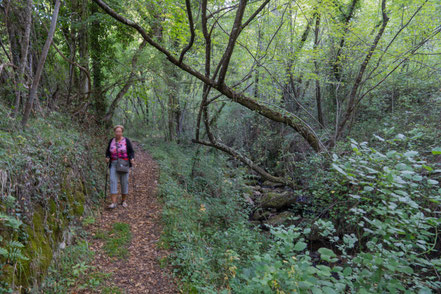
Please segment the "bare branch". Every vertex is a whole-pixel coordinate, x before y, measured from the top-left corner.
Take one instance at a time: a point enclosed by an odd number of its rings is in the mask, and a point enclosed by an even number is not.
[[[426,43],[435,36],[441,32],[441,26],[439,26],[439,27],[435,29],[431,37],[426,38],[418,44],[413,48],[407,52],[409,56],[403,59],[384,77],[379,82],[369,89],[358,98],[356,105],[358,105],[363,98],[369,93],[380,85],[394,72],[406,61],[409,60],[410,57],[415,54],[415,52],[419,49]]]
[[[382,59],[390,47],[399,35],[411,22],[424,6],[428,1],[429,0],[426,0],[423,4],[419,6],[419,7],[409,19],[397,32],[383,51],[382,54],[378,60],[376,65],[372,70],[367,76],[365,80],[368,80],[371,76],[378,68]]]
[[[189,24],[190,30],[191,35],[190,40],[188,44],[182,51],[179,59],[179,63],[182,63],[185,53],[191,48],[194,42],[195,38],[195,33],[193,19],[192,13],[190,0],[186,0],[186,6]]]
[[[246,6],[247,0],[240,0],[238,8],[236,12],[236,16],[233,25],[227,47],[219,63],[220,69],[219,75],[217,83],[220,85],[224,84],[225,77],[234,48],[236,41],[241,31],[241,26],[242,20]]]
[[[86,75],[88,82],[88,89],[91,89],[91,79],[89,71],[85,68],[76,62],[72,60],[71,60],[64,55],[54,42],[53,41],[53,46],[62,58],[68,62],[69,63],[77,67],[86,74]],[[87,92],[83,94],[86,94],[86,99],[87,101],[90,95],[90,91]]]
[[[295,184],[283,178],[274,176],[270,174],[262,168],[256,164],[249,158],[230,147],[222,143],[218,142],[212,142],[204,141],[193,139],[192,142],[200,144],[207,146],[213,147],[222,151],[241,161],[259,174],[264,178],[268,180],[273,182],[282,183],[295,189]]]
[[[138,60],[140,54],[146,45],[148,43],[144,40],[140,45],[138,49],[134,54],[132,58],[131,66],[131,70],[129,78],[122,88],[120,90],[116,96],[116,97],[112,102],[105,116],[104,115],[104,120],[108,122],[111,121],[112,118],[114,114],[116,108],[119,102],[124,96],[130,88],[132,86],[134,79],[136,71],[136,67]]]
[[[246,22],[242,24],[241,29],[242,30],[247,26],[248,26],[251,21],[259,14],[270,1],[271,0],[267,0],[263,3],[262,3],[260,7],[250,16]]]

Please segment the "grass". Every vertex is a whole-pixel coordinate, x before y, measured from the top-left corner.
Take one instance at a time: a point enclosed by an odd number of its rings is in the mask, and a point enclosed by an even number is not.
[[[82,220],[82,222],[83,226],[87,226],[95,223],[96,221],[95,217],[91,215],[86,217]]]
[[[112,257],[123,258],[127,257],[129,253],[127,248],[131,241],[132,236],[129,224],[117,222],[113,224],[111,231],[99,231],[95,234],[95,238],[99,239],[103,239],[105,242],[104,249],[108,255]]]

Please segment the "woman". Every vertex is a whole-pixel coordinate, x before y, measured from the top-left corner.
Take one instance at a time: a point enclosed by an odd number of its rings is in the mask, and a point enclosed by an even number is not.
[[[117,191],[118,177],[121,186],[121,190],[122,198],[121,204],[123,207],[127,207],[128,185],[129,172],[125,173],[117,172],[116,170],[117,158],[121,158],[125,160],[129,160],[129,167],[131,167],[135,164],[134,159],[134,151],[130,140],[123,136],[124,127],[121,125],[116,125],[114,128],[114,133],[115,137],[110,140],[106,152],[106,160],[109,164],[110,172],[110,191],[112,203],[107,208],[113,209],[117,206],[118,190]]]

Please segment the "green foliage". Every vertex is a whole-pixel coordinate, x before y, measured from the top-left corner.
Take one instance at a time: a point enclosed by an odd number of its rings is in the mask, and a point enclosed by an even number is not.
[[[272,226],[270,231],[273,238],[269,249],[264,252],[258,252],[251,256],[251,260],[250,264],[240,270],[236,278],[231,281],[231,288],[234,293],[342,293],[346,287],[344,283],[335,279],[335,275],[342,271],[342,267],[331,267],[328,262],[335,262],[335,253],[331,250],[327,248],[320,248],[318,251],[323,261],[316,264],[310,256],[304,236],[309,231],[295,226],[286,227],[281,226],[276,228]]]
[[[110,273],[104,273],[99,271],[91,265],[94,256],[94,252],[89,247],[85,233],[81,227],[75,227],[74,231],[76,243],[66,247],[54,260],[49,269],[48,274],[37,293],[53,294],[66,293],[71,293],[77,291],[81,291],[89,293],[93,291],[100,291],[100,293],[112,293],[117,294],[122,293],[120,289],[109,282],[112,276]]]
[[[341,158],[334,156],[332,178],[340,178],[336,186],[347,186],[349,190],[343,194],[347,202],[339,204],[347,211],[344,218],[337,219],[330,216],[331,221],[324,219],[319,219],[304,228],[295,226],[271,228],[274,241],[266,252],[254,254],[250,265],[238,271],[237,278],[232,280],[231,286],[234,293],[289,293],[296,291],[302,293],[395,293],[402,291],[408,293],[430,293],[441,288],[441,282],[437,274],[440,269],[440,262],[437,254],[438,234],[441,223],[438,216],[441,193],[432,167],[415,151],[399,152],[392,150],[384,154],[362,143],[352,142],[353,154]],[[312,242],[306,245],[314,232],[326,240],[326,247],[319,248],[316,254]],[[338,233],[333,223],[338,220],[346,231]]]
[[[403,152],[398,152],[392,148],[384,154],[372,148],[367,147],[366,143],[359,144],[353,141],[352,146],[355,154],[343,162],[336,158],[333,167],[346,178],[352,186],[349,196],[355,201],[351,209],[352,219],[348,222],[360,228],[359,242],[360,254],[354,257],[349,264],[353,265],[354,274],[375,282],[378,290],[409,289],[416,291],[429,291],[429,288],[441,289],[441,282],[437,275],[439,260],[433,255],[437,241],[439,228],[441,224],[438,215],[438,206],[441,200],[441,191],[438,186],[439,182],[432,177],[425,166],[431,169],[417,151],[410,150]],[[371,291],[375,289],[361,283],[359,285]]]
[[[155,158],[159,161],[161,167],[160,190],[164,202],[163,219],[165,230],[161,238],[162,245],[174,249],[168,261],[184,283],[184,291],[191,293],[336,293],[434,293],[435,289],[441,289],[441,283],[437,275],[441,263],[436,253],[440,223],[437,212],[441,198],[437,177],[437,167],[423,160],[419,152],[410,150],[394,151],[393,147],[417,146],[419,142],[415,139],[406,142],[391,140],[387,142],[389,151],[384,154],[365,144],[352,141],[353,153],[340,157],[335,154],[330,171],[327,163],[315,157],[310,157],[309,166],[312,179],[307,187],[313,196],[313,206],[304,217],[302,225],[270,227],[270,235],[264,235],[247,223],[247,208],[240,196],[243,175],[239,169],[231,169],[221,156],[171,144],[150,145]],[[326,213],[319,213],[326,208],[325,204],[338,203],[335,209],[329,208]],[[307,165],[301,167],[302,171],[308,171]]]
[[[220,289],[225,288],[237,268],[237,264],[246,263],[247,257],[254,252],[265,246],[264,240],[259,234],[257,230],[252,228],[248,222],[248,213],[245,202],[241,196],[243,184],[242,178],[243,174],[242,170],[229,168],[225,157],[216,153],[209,152],[205,149],[183,148],[173,144],[162,144],[154,145],[150,142],[146,142],[154,157],[159,162],[161,169],[159,185],[161,198],[164,204],[162,219],[165,226],[161,239],[161,246],[173,249],[168,261],[174,268],[174,272],[181,276],[183,283],[183,292],[188,293],[216,293]]]
[[[78,283],[79,278],[83,279],[90,268],[88,264],[93,257],[93,252],[88,247],[88,242],[82,241],[72,246],[67,246],[60,256],[49,268],[48,275],[42,285],[41,290],[45,293],[68,293],[71,288]]]
[[[0,202],[1,233],[0,240],[0,261],[1,265],[0,276],[5,289],[12,286],[11,282],[14,281],[14,286],[20,285],[26,289],[36,278],[39,283],[44,277],[53,255],[54,250],[58,245],[69,222],[83,213],[85,205],[97,203],[102,194],[96,185],[105,186],[99,171],[102,167],[96,158],[102,158],[102,151],[98,148],[99,140],[94,139],[64,115],[54,112],[44,118],[37,118],[30,121],[27,129],[23,131],[18,123],[21,120],[13,120],[6,114],[5,109],[0,108],[0,131],[2,138],[0,142],[0,161],[1,165],[0,176],[2,191]]]
[[[4,237],[0,234],[0,267],[3,269],[0,273],[5,276],[15,274],[7,271],[13,271],[10,265],[19,265],[24,262],[30,259],[24,255],[23,249],[24,245],[20,242],[14,239],[14,235],[15,236],[20,233],[20,231],[22,224],[20,220],[5,214],[0,213],[0,219],[4,228],[12,228],[12,234]],[[9,279],[2,279],[0,286],[0,293],[11,293],[12,291],[11,284],[9,283],[10,277],[6,277]]]

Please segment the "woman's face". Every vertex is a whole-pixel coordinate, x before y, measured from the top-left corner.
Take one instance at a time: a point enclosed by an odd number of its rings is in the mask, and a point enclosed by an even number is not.
[[[114,131],[115,137],[118,138],[122,137],[123,132],[121,128],[116,128]]]

